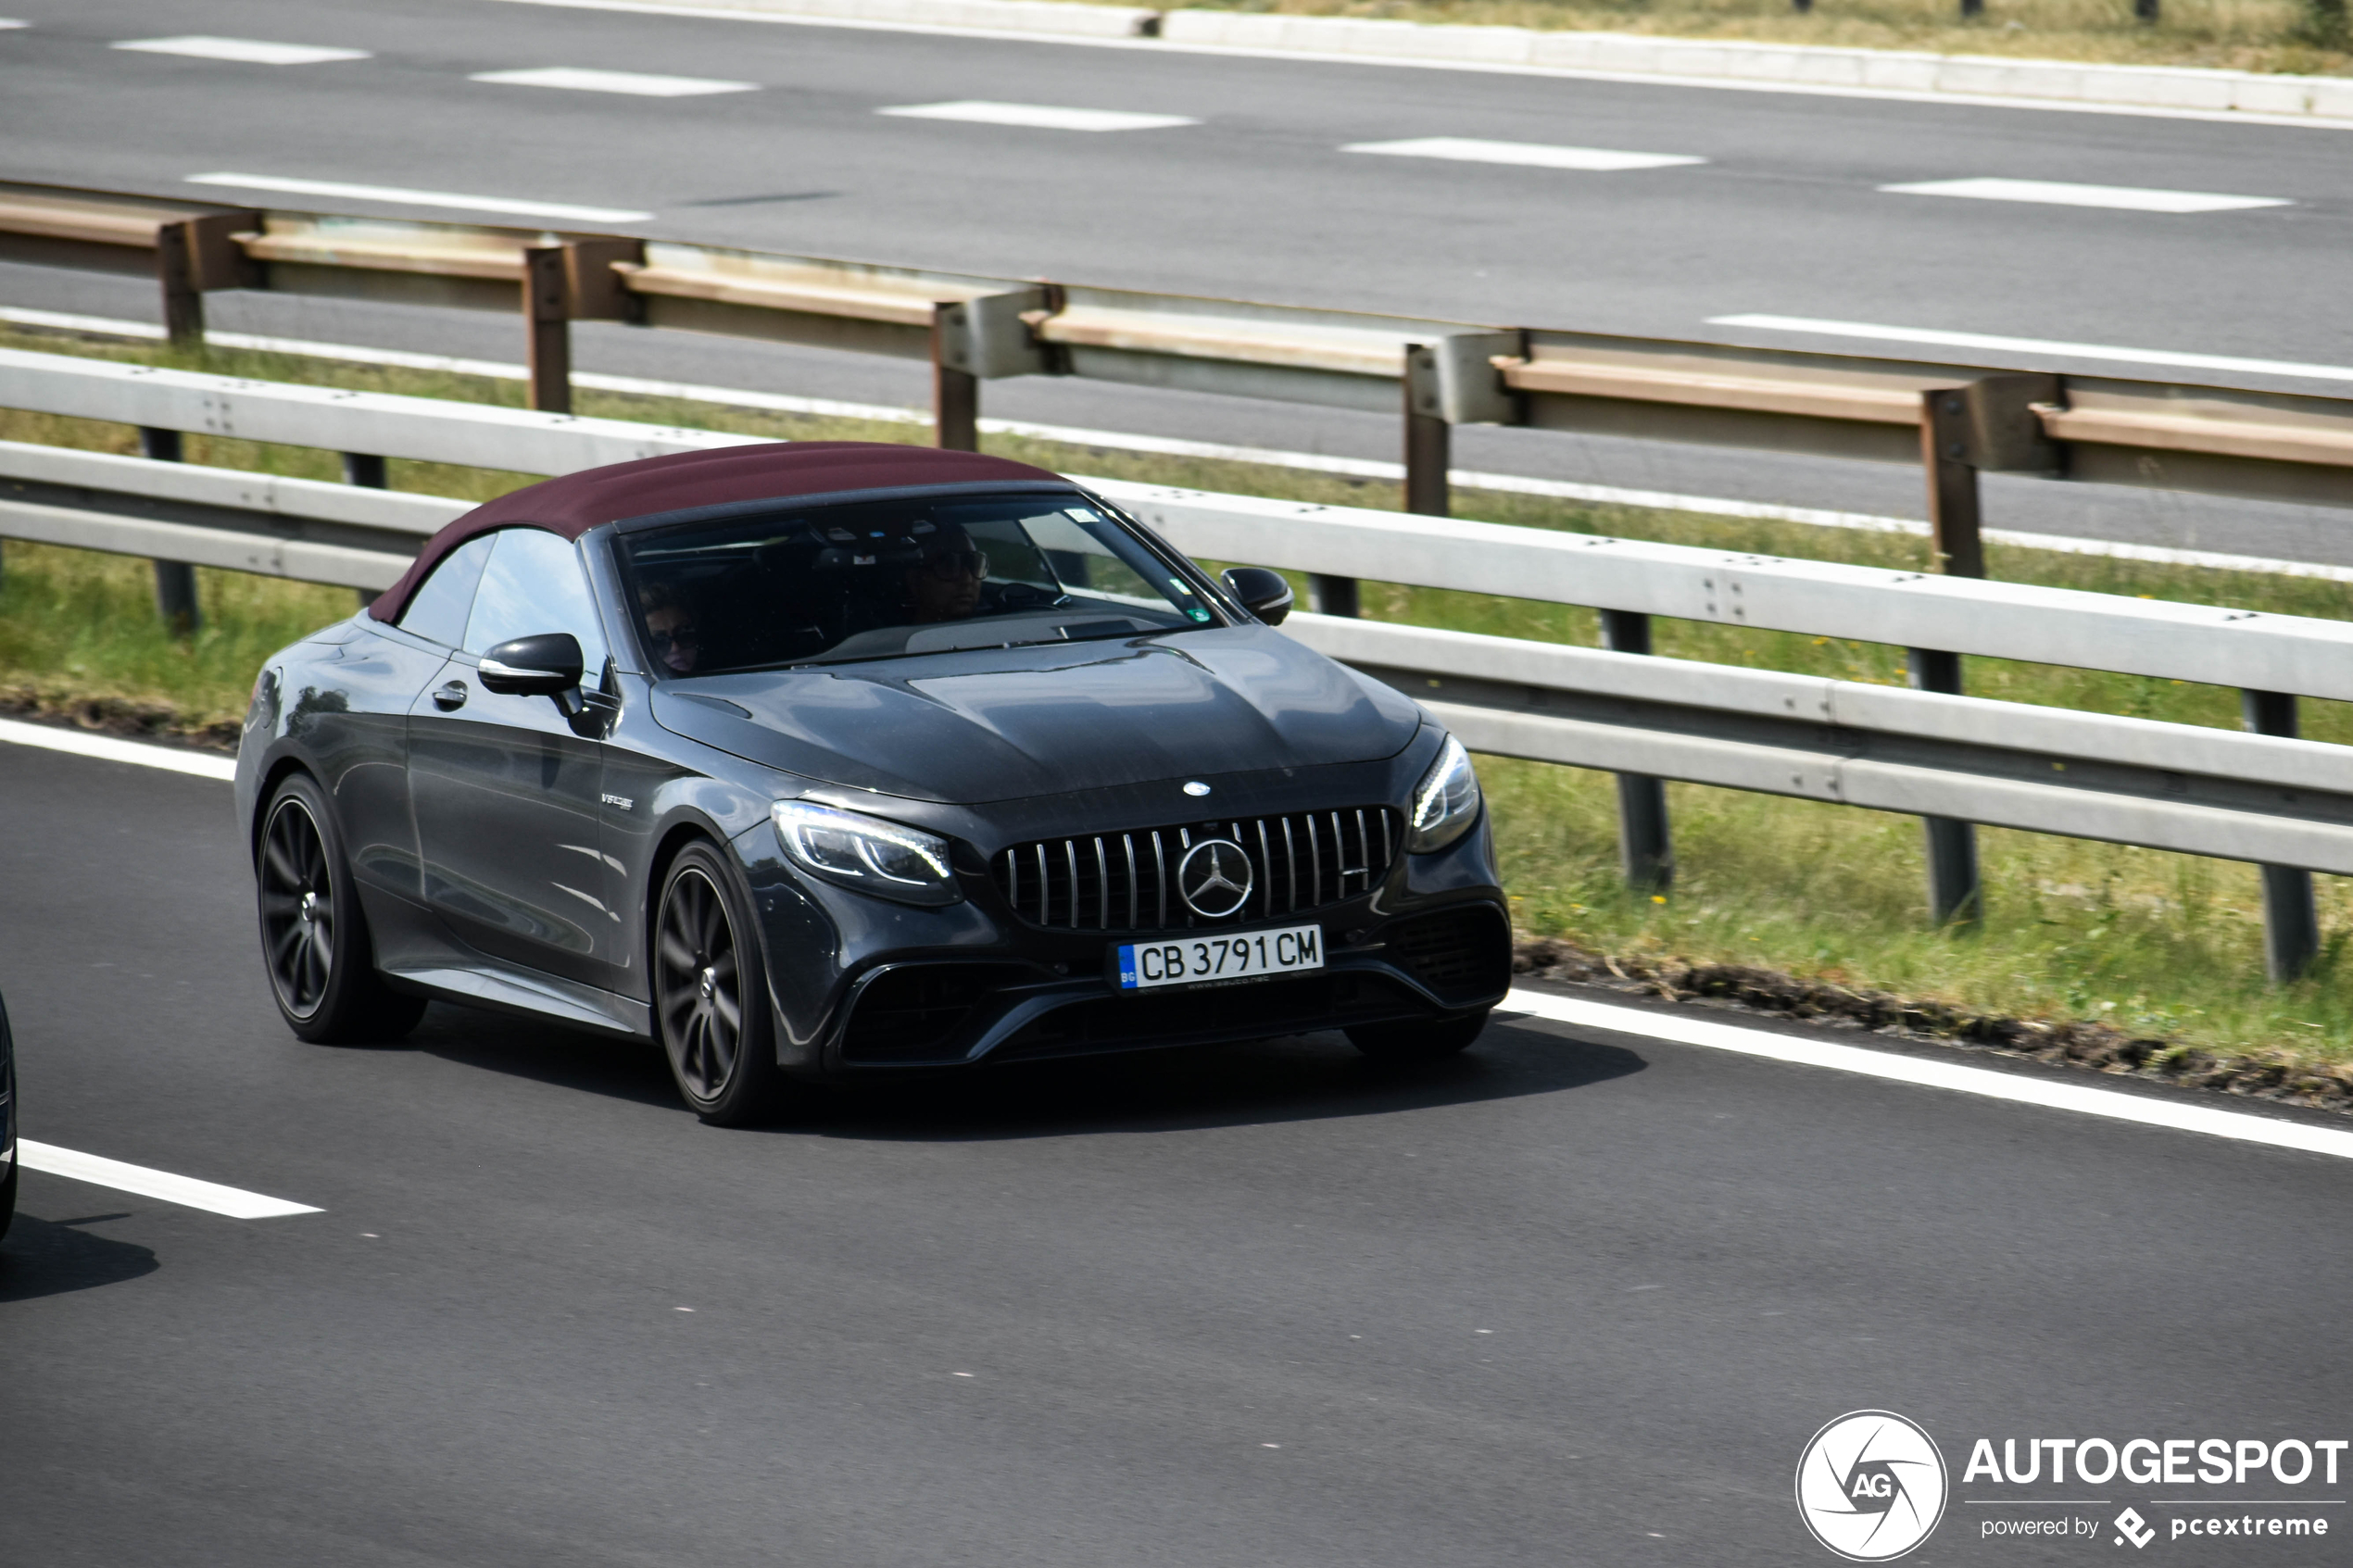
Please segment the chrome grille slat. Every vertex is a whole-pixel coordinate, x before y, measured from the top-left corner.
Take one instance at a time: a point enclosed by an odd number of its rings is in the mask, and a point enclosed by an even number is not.
[[[1065,931],[1166,931],[1203,925],[1223,926],[1322,909],[1371,890],[1388,871],[1402,843],[1390,808],[1371,807],[1290,813],[1044,840],[1002,849],[991,861],[996,886],[1021,918],[1033,925]],[[1210,836],[1239,844],[1256,879],[1251,898],[1232,916],[1206,922],[1171,896],[1176,859]]]
[[[1138,907],[1139,894],[1137,876],[1137,862],[1132,834],[1123,834],[1121,837],[1124,847],[1127,883],[1128,929],[1137,928],[1139,910]]]

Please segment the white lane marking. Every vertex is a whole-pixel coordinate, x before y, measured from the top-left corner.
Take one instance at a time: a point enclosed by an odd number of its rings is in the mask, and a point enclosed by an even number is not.
[[[0,31],[22,29],[31,26],[28,22],[19,19],[0,19]]]
[[[1878,190],[1887,193],[2179,214],[2281,207],[2294,204],[2282,198],[2002,178],[1984,177],[1881,185]]]
[[[1197,119],[1173,115],[1017,104],[980,100],[963,100],[931,104],[884,107],[875,112],[884,116],[950,120],[997,125],[1100,132],[1189,126],[1202,123]]]
[[[1930,526],[1919,520],[1453,469],[1449,480],[1457,486],[1511,494],[1927,537]],[[1252,463],[1377,480],[1401,480],[1405,469],[1399,463],[984,417],[982,432],[1138,452]],[[2216,570],[2353,583],[2353,567],[1989,528],[1987,541],[2023,548]],[[573,380],[581,388],[783,412],[928,426],[933,415],[917,409],[575,370]],[[207,342],[214,345],[514,381],[527,380],[527,370],[518,364],[225,332],[208,332]],[[163,330],[152,323],[0,306],[0,321],[150,340],[163,339]],[[1762,323],[1795,318],[1724,318]]]
[[[1344,144],[1340,152],[1537,167],[1590,171],[1620,171],[1700,164],[1709,160],[1694,156],[1655,154],[1572,146],[1451,137],[1429,137],[1393,141]]]
[[[2353,1160],[2353,1132],[2199,1105],[2186,1090],[2178,1098],[2134,1095],[1827,1042],[1680,1015],[1516,988],[1508,996],[1504,1008],[1554,1022],[1844,1072],[2050,1109]]]
[[[19,1161],[27,1169],[194,1208],[236,1219],[261,1219],[324,1211],[318,1208],[97,1156],[19,1138],[17,1146]]]
[[[0,743],[13,744],[106,760],[123,762],[222,781],[233,781],[235,769],[233,760],[170,747],[78,731],[0,719]]]
[[[475,73],[468,79],[480,82],[658,97],[678,97],[756,91],[760,83],[746,82],[560,67],[550,67]]]
[[[232,172],[213,172],[188,176],[183,182],[275,193],[346,198],[396,204],[599,222],[633,222],[649,220],[654,215],[650,212],[324,181]]]
[[[204,35],[191,35],[117,42],[109,46],[117,50],[155,53],[216,60],[280,66],[356,60],[371,57],[370,51]]]
[[[1994,351],[2102,359],[2115,362],[2347,382],[2353,382],[2353,367],[2250,358],[2137,348],[2068,341],[1924,329],[1758,313],[1710,317],[1706,324],[1877,341],[1909,343]]]

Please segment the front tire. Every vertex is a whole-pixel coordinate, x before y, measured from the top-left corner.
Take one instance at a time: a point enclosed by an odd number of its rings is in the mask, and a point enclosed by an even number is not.
[[[1344,1031],[1353,1045],[1365,1056],[1378,1061],[1408,1061],[1430,1060],[1461,1053],[1478,1039],[1487,1024],[1491,1009],[1484,1009],[1447,1018],[1363,1025]]]
[[[750,912],[722,854],[706,841],[683,847],[666,874],[658,905],[652,965],[658,1032],[683,1100],[706,1123],[727,1127],[757,1124],[774,1114],[787,1085],[778,1065],[761,955]]]
[[[265,815],[257,864],[257,894],[265,965],[281,1015],[296,1036],[315,1044],[396,1040],[412,1030],[423,1012],[423,999],[390,990],[374,970],[372,947],[349,866],[325,794],[308,774],[290,774],[274,793]]]

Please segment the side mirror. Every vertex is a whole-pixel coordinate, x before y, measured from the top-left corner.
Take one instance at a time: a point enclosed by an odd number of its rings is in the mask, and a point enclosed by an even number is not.
[[[510,695],[559,696],[577,690],[584,675],[584,656],[578,641],[572,633],[551,633],[510,640],[488,650],[479,659],[478,671],[482,684],[491,692]]]
[[[1280,625],[1294,607],[1294,594],[1288,581],[1278,573],[1268,569],[1237,566],[1223,572],[1223,581],[1227,588],[1257,618],[1270,626]]]

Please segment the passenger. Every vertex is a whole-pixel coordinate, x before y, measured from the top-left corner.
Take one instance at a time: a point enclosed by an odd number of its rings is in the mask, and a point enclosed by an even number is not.
[[[700,655],[699,633],[688,600],[677,588],[666,583],[653,583],[641,590],[639,600],[652,652],[667,672],[679,675],[693,674]]]
[[[947,527],[925,543],[921,560],[906,570],[905,584],[911,621],[936,622],[968,618],[978,608],[982,588],[989,571],[989,559],[963,527]]]

